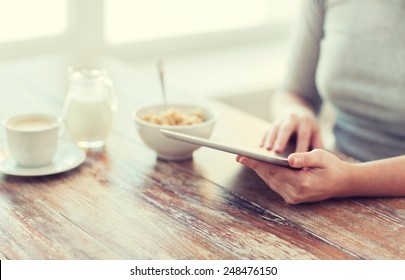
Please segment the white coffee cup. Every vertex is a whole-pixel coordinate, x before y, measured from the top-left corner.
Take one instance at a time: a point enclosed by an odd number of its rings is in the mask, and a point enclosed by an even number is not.
[[[12,158],[16,161],[19,166],[26,167],[38,167],[50,164],[57,150],[59,131],[61,124],[61,119],[52,115],[38,114],[30,114],[28,115],[20,115],[9,118],[3,121],[3,125],[7,132],[8,149]]]

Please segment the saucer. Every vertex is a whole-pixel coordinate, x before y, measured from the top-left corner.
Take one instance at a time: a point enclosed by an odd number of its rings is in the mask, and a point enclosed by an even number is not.
[[[0,172],[8,175],[21,176],[41,176],[55,174],[64,172],[75,168],[84,162],[86,158],[85,152],[78,147],[73,143],[68,142],[64,141],[60,141],[58,145],[58,149],[52,161],[49,165],[39,167],[35,167],[31,168],[18,166],[16,162],[11,158],[8,151],[6,147],[2,147],[0,150]]]

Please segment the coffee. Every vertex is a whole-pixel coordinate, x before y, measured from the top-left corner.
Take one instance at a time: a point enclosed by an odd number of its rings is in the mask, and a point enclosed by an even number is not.
[[[23,115],[12,117],[4,121],[3,124],[7,132],[8,148],[12,157],[18,165],[25,167],[38,167],[50,164],[57,150],[59,134],[59,128],[61,121],[58,117],[54,116],[39,114],[31,114],[29,115]]]
[[[46,116],[31,116],[33,117],[23,118],[18,118],[8,122],[7,126],[11,129],[19,131],[41,131],[49,129],[57,125],[57,122],[53,119],[50,118]]]

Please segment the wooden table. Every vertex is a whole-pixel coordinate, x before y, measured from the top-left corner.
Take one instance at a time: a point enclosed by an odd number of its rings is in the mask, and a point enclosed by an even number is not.
[[[28,178],[0,175],[0,259],[405,259],[405,198],[341,199],[295,206],[288,205],[262,182],[255,173],[239,165],[235,160],[235,156],[205,148],[196,151],[192,160],[175,162],[157,160],[154,152],[146,148],[137,135],[130,116],[131,110],[136,106],[160,100],[157,77],[148,75],[117,61],[108,60],[105,64],[116,84],[121,103],[106,149],[100,152],[87,151],[87,160],[79,168],[57,175]],[[59,112],[64,100],[66,86],[65,67],[72,61],[56,56],[0,65],[1,118],[12,114],[34,109],[55,113]],[[221,114],[212,138],[256,145],[266,127],[266,122],[220,103],[208,101]],[[4,142],[4,131],[0,138]]]

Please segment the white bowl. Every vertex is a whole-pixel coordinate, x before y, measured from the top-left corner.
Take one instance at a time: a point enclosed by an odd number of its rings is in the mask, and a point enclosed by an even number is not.
[[[132,116],[135,122],[136,127],[141,138],[146,145],[157,153],[158,157],[167,160],[183,160],[191,158],[193,152],[201,146],[199,146],[168,138],[160,132],[160,129],[165,129],[209,139],[217,119],[217,114],[212,110],[199,105],[187,104],[170,104],[168,105],[157,105],[145,107],[133,111]],[[175,126],[167,125],[159,125],[145,121],[140,117],[151,112],[160,112],[168,109],[173,108],[182,111],[198,110],[203,113],[205,121],[201,123],[190,125],[179,125]]]

